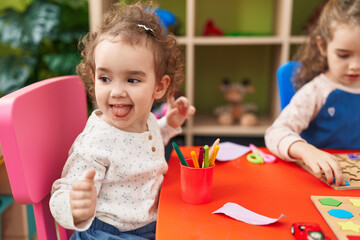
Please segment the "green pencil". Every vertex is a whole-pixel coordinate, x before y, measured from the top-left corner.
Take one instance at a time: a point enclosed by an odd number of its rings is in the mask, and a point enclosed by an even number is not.
[[[183,165],[189,167],[189,166],[180,150],[178,146],[174,141],[172,144],[172,145],[178,156],[182,164]]]
[[[209,149],[208,145],[205,145],[204,148],[204,168],[210,167],[209,166]]]

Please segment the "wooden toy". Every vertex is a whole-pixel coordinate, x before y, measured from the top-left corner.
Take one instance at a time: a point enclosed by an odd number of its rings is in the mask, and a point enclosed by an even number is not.
[[[322,176],[321,180],[333,188],[337,190],[341,190],[360,189],[360,153],[354,153],[348,154],[344,153],[342,154],[333,154],[338,158],[340,166],[342,167],[343,171],[344,180],[348,183],[350,183],[345,186],[335,186],[335,184],[333,184],[329,185],[326,180],[325,175]],[[304,169],[309,172],[312,173],[312,172],[304,163],[299,161],[297,164]]]
[[[316,207],[339,240],[358,239],[360,238],[360,197],[349,197],[327,196],[311,196],[311,199]],[[338,215],[334,214],[334,212],[338,212]]]

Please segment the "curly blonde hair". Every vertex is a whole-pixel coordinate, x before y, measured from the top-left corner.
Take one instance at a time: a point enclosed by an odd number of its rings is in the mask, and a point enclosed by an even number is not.
[[[132,46],[136,46],[143,44],[151,50],[154,56],[155,76],[158,82],[165,75],[170,76],[170,83],[166,93],[161,100],[165,100],[167,96],[174,94],[178,87],[184,80],[184,71],[183,56],[182,52],[178,46],[176,41],[176,37],[171,33],[167,33],[162,25],[159,17],[154,12],[156,8],[151,2],[144,3],[140,2],[130,5],[123,3],[116,3],[106,14],[102,25],[96,32],[86,34],[79,43],[79,48],[83,59],[77,67],[77,72],[83,80],[87,88],[90,95],[94,100],[94,95],[95,63],[94,54],[96,46],[107,36],[117,39],[121,36],[121,41]],[[142,28],[137,25],[144,25]]]
[[[294,58],[300,60],[301,66],[298,70],[296,75],[292,80],[295,88],[298,89],[308,82],[312,80],[315,76],[328,70],[327,58],[321,54],[316,42],[316,38],[320,37],[326,49],[328,43],[333,39],[333,24],[360,24],[360,0],[328,0],[323,9],[318,19],[316,26],[314,26],[309,34],[308,41],[301,47],[300,47]]]

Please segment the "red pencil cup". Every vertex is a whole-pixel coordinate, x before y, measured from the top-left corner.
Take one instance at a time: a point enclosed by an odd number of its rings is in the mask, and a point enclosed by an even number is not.
[[[210,167],[206,168],[195,168],[191,159],[186,160],[190,167],[185,166],[180,163],[181,166],[180,171],[181,177],[180,175],[181,183],[181,197],[184,202],[191,204],[203,204],[207,203],[211,201],[212,191],[212,183],[214,166],[215,164]]]

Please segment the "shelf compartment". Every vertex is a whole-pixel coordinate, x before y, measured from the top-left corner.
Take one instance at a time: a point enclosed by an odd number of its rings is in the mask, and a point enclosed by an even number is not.
[[[228,104],[224,97],[224,93],[220,91],[219,87],[223,79],[227,78],[232,82],[241,83],[244,78],[248,78],[255,89],[255,92],[246,94],[243,103],[255,103],[258,108],[257,114],[268,114],[271,108],[270,103],[272,75],[272,57],[275,47],[266,45],[248,46],[195,46],[195,53],[196,57],[195,62],[194,95],[194,103],[199,112],[208,113],[213,113],[215,109]]]
[[[212,19],[216,27],[222,30],[227,35],[243,35],[247,34],[252,36],[257,35],[273,35],[274,30],[275,6],[274,0],[259,0],[255,1],[251,0],[245,0],[241,1],[237,0],[227,0],[225,5],[223,1],[211,0],[196,0],[195,15],[195,36],[202,36],[203,29],[207,20]]]
[[[267,128],[271,125],[272,121],[269,117],[265,116],[259,117],[259,122],[258,126],[248,127],[238,125],[224,126],[218,124],[215,116],[210,114],[196,114],[194,118],[194,124],[190,130],[186,126],[184,129],[184,133],[191,131],[191,133],[196,135],[217,136],[221,136],[225,135],[232,136],[250,136],[263,137],[265,132]]]

